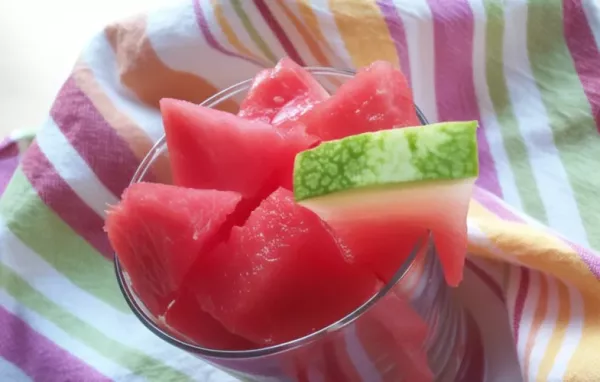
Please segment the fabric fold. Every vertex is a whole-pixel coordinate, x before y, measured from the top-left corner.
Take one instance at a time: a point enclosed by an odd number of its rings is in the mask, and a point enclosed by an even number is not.
[[[486,381],[557,381],[600,381],[598,350],[600,346],[600,230],[600,124],[600,88],[594,83],[600,83],[600,3],[583,0],[454,0],[451,5],[439,0],[374,1],[354,0],[255,0],[251,1],[189,0],[112,24],[91,39],[54,102],[50,115],[31,146],[32,134],[16,132],[0,144],[0,332],[0,378],[21,373],[34,380],[55,380],[59,372],[67,379],[91,381],[169,380],[230,381],[234,379],[152,336],[126,309],[111,272],[112,253],[102,230],[105,205],[115,203],[144,155],[163,133],[157,101],[166,96],[199,103],[221,89],[253,76],[285,55],[304,65],[355,68],[377,59],[388,60],[404,70],[414,90],[415,100],[430,121],[479,119],[481,174],[469,211],[469,261],[466,268],[470,291],[460,291],[482,332]],[[101,321],[124,320],[129,336]],[[162,180],[169,174],[164,162],[153,175]],[[238,106],[232,102],[223,107],[232,111]],[[25,343],[14,340],[25,335]]]

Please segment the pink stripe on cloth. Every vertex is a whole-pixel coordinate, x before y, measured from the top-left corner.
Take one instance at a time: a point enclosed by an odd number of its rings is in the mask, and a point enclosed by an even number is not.
[[[600,53],[590,26],[586,17],[582,2],[582,0],[563,0],[563,18],[565,38],[585,93],[590,103],[592,112],[597,128],[600,133],[600,84],[598,80],[600,77]]]
[[[474,25],[474,17],[467,0],[455,0],[450,2],[443,0],[427,0],[431,9],[434,23],[435,75],[438,115],[439,121],[477,120],[482,124],[475,89],[472,57],[473,53]],[[477,181],[480,185],[498,196],[502,196],[496,168],[482,126],[478,131],[478,137],[480,152],[480,162],[482,171]]]
[[[410,64],[409,60],[406,35],[403,23],[398,11],[398,9],[394,4],[392,0],[378,0],[377,3],[383,15],[389,31],[394,43],[400,63],[401,69],[405,75],[410,85],[411,79]]]
[[[68,225],[106,258],[112,261],[113,252],[103,228],[103,219],[96,213],[83,201],[79,197],[61,177],[41,151],[35,141],[29,149],[22,162],[22,168],[23,172],[44,203],[50,208]]]
[[[255,5],[281,44],[285,51],[288,56],[294,61],[298,64],[302,66],[306,66],[304,61],[299,54],[281,26],[271,12],[268,6],[264,0],[254,0]]]
[[[211,47],[220,52],[228,56],[233,57],[240,58],[247,61],[257,65],[257,66],[261,67],[264,65],[259,62],[249,57],[244,56],[231,51],[227,49],[221,44],[217,40],[211,31],[209,27],[208,22],[201,3],[202,0],[193,0],[194,11],[196,18],[198,26],[207,42]]]
[[[129,183],[140,161],[131,150],[129,146],[104,119],[87,96],[77,85],[75,81],[71,76],[65,83],[61,89],[50,112],[51,116],[70,143],[85,161],[100,180],[117,198]]]
[[[35,381],[54,382],[64,382],[65,380],[93,382],[110,381],[110,378],[103,375],[97,370],[57,345],[36,331],[20,318],[0,306],[0,356],[13,364]]]
[[[514,340],[517,344],[519,337],[519,330],[524,308],[525,300],[527,296],[529,287],[530,271],[524,267],[520,267],[521,276],[520,281],[515,301],[515,305],[513,321],[513,328]]]
[[[20,151],[17,142],[16,142],[9,138],[7,138],[2,142],[0,144],[0,196],[2,195],[7,185],[18,165]]]
[[[580,258],[585,262],[589,269],[600,282],[600,254],[594,252],[594,251],[585,248],[575,243],[565,240],[570,247],[577,252]]]

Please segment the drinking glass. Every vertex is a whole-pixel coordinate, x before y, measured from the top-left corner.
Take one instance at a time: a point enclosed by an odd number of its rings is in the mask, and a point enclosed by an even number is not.
[[[343,382],[405,381],[409,382],[432,381],[474,381],[468,367],[480,348],[478,333],[469,316],[445,282],[442,269],[431,239],[431,235],[427,234],[415,243],[411,252],[404,254],[406,259],[388,283],[360,307],[338,321],[309,335],[279,345],[244,351],[228,351],[206,348],[190,342],[165,328],[149,313],[132,288],[116,253],[115,266],[118,283],[129,306],[142,323],[155,334],[172,345],[192,354],[239,379],[247,381]],[[170,183],[167,146],[164,135],[146,156],[131,182],[153,182]],[[332,93],[345,81],[354,76],[354,72],[329,68],[314,67],[306,69]],[[251,85],[251,79],[229,87],[203,102],[203,106],[217,108],[224,102],[239,102]],[[422,125],[428,123],[420,110],[415,107]]]

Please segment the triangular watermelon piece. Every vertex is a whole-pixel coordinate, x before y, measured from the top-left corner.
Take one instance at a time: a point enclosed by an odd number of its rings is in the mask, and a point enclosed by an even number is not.
[[[307,71],[289,58],[282,58],[274,68],[266,69],[256,75],[246,97],[242,103],[238,115],[246,119],[258,120],[275,125],[287,124],[297,119],[316,105],[329,97],[328,93],[314,77]]]
[[[302,116],[299,121],[307,126],[307,133],[314,135],[326,141],[367,132],[389,129],[396,127],[415,126],[420,124],[413,101],[412,94],[405,77],[400,70],[396,69],[389,62],[377,61],[358,72],[356,76],[346,82],[327,100],[317,105]]]
[[[160,103],[164,121],[167,143],[175,185],[192,188],[237,191],[245,198],[261,200],[282,184],[282,172],[290,174],[295,155],[313,144],[314,140],[305,134],[282,134],[266,123],[246,120],[232,114],[173,99],[163,99]]]
[[[228,232],[221,232],[221,228],[226,224],[229,215],[233,213],[241,199],[241,195],[232,191],[199,190],[189,189],[168,185],[149,183],[136,183],[126,189],[119,204],[108,210],[105,228],[111,243],[124,269],[131,281],[132,287],[151,313],[158,316],[164,313],[198,255],[204,250],[226,239]]]
[[[478,126],[476,121],[452,122],[366,133],[324,143],[297,156],[294,171],[294,194],[299,203],[313,211],[329,224],[347,245],[356,262],[373,265],[376,274],[386,276],[390,262],[399,264],[410,253],[409,249],[416,237],[430,230],[448,284],[455,287],[461,282],[467,249],[467,214],[473,186],[479,171],[476,130]],[[377,253],[369,248],[372,243]],[[399,244],[399,239],[407,241]]]
[[[336,240],[316,215],[294,203],[291,192],[280,188],[265,200],[251,215],[243,227],[234,227],[228,243],[220,246],[210,255],[199,257],[194,267],[194,278],[186,281],[196,292],[203,309],[219,320],[228,330],[262,345],[271,345],[281,343],[307,335],[342,318],[365,302],[375,291],[377,280],[370,272],[346,263]]]
[[[337,236],[348,249],[348,260],[360,266],[363,266],[373,271],[383,283],[389,282],[408,257],[423,247],[428,238],[428,227],[423,225],[402,224],[400,230],[396,221],[383,217],[375,218],[368,214],[362,218],[348,219],[343,222],[333,221],[333,217],[328,221]]]
[[[229,350],[246,350],[258,347],[249,341],[243,338],[233,334],[226,330],[222,324],[201,308],[193,292],[187,288],[182,288],[178,296],[168,308],[163,320],[163,325],[166,330],[186,339],[196,344],[210,349]]]

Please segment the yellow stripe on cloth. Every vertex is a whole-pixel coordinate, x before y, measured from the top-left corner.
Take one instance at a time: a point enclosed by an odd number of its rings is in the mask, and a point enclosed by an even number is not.
[[[367,0],[356,2],[329,0],[329,6],[334,15],[336,24],[355,67],[359,68],[367,65],[376,60],[387,60],[399,68],[399,59],[397,55],[395,46],[380,10],[375,1]],[[361,20],[361,23],[357,25],[357,20]]]
[[[469,218],[485,236],[489,241],[490,245],[482,245],[470,239],[469,250],[473,254],[504,261],[514,259],[521,265],[547,273],[571,283],[581,289],[600,293],[600,283],[574,250],[558,238],[524,223],[508,222],[499,218],[475,200],[471,202],[469,214]],[[499,257],[499,253],[507,256]]]
[[[600,345],[600,297],[597,292],[589,292],[587,291],[582,293],[583,299],[584,318],[583,323],[583,333],[579,343],[569,363],[563,379],[565,381],[600,381],[600,357],[599,353]]]

